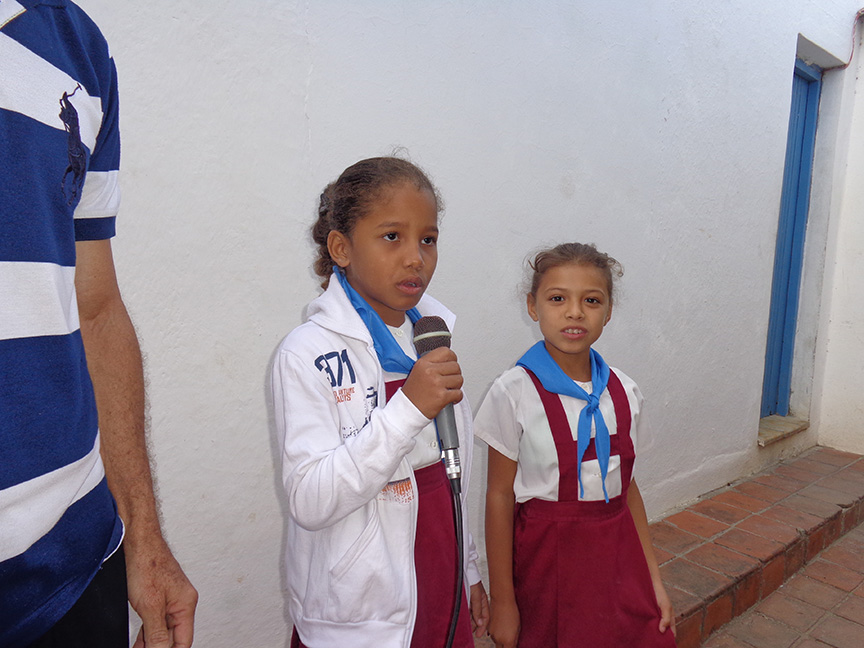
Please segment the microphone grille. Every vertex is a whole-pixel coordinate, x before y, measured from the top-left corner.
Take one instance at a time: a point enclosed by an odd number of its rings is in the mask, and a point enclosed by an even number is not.
[[[415,348],[419,357],[439,347],[450,347],[450,342],[451,334],[446,324],[442,318],[437,316],[426,316],[419,319],[414,325],[414,342]]]

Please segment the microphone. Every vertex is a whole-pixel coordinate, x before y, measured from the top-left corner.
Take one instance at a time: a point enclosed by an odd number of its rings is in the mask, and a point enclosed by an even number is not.
[[[453,403],[445,406],[435,418],[439,444],[442,454],[447,476],[456,487],[458,492],[461,475],[461,465],[459,457],[459,440],[456,424]],[[442,346],[450,348],[451,333],[443,319],[437,316],[424,316],[414,323],[414,343],[418,356],[421,357],[427,353]]]

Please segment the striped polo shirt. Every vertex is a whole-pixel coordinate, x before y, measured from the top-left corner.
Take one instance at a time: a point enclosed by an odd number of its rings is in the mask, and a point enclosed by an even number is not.
[[[115,551],[122,537],[122,525],[107,486],[100,454],[96,409],[81,338],[74,281],[76,241],[112,238],[118,204],[119,141],[116,72],[107,44],[95,24],[75,4],[62,0],[0,0],[0,647],[26,645],[56,623],[84,591],[105,558]]]

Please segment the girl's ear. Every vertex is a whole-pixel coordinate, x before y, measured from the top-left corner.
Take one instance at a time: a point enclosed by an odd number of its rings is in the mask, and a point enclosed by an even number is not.
[[[327,247],[332,260],[341,268],[346,268],[350,263],[350,241],[343,233],[336,230],[331,230],[328,235],[327,243]]]
[[[613,307],[610,304],[604,323],[604,327],[607,323],[608,324],[611,319]]]
[[[539,319],[537,315],[536,308],[536,301],[535,296],[529,293],[526,298],[527,310],[529,315],[536,323]]]

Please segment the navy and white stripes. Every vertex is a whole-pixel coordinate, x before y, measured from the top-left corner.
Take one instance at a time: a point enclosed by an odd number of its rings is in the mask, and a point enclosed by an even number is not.
[[[0,646],[26,645],[53,625],[79,597],[105,558],[118,548],[123,529],[106,483],[100,454],[95,402],[80,337],[75,282],[75,241],[111,238],[119,202],[118,177],[120,144],[117,117],[116,72],[106,42],[93,22],[74,4],[65,0],[0,0]]]

